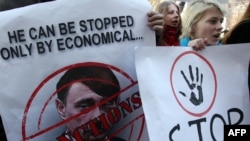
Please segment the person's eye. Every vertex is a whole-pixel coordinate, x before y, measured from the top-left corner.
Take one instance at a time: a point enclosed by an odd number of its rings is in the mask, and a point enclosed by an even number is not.
[[[224,21],[224,19],[222,19],[221,18],[220,23],[223,23]]]
[[[209,20],[209,23],[213,24],[213,25],[217,23],[217,20]]]
[[[83,110],[85,110],[89,108],[90,107],[92,106],[88,104],[80,104],[79,107]]]
[[[174,14],[174,11],[168,11],[168,14]]]

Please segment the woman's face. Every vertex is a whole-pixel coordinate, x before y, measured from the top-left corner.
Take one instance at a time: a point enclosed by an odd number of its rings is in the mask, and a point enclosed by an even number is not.
[[[164,23],[167,25],[174,27],[178,27],[180,23],[180,17],[178,8],[173,4],[170,4],[168,7],[168,11],[165,12],[164,17]]]
[[[214,7],[209,9],[204,13],[204,15],[197,23],[193,28],[193,34],[195,39],[200,38],[206,38],[209,40],[207,40],[209,45],[216,45],[219,40],[220,34],[222,29],[223,15],[217,8]]]

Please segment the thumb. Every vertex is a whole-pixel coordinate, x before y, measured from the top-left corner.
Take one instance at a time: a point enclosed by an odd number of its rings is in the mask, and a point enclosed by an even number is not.
[[[205,45],[209,45],[208,42],[208,38],[204,38],[203,40]]]

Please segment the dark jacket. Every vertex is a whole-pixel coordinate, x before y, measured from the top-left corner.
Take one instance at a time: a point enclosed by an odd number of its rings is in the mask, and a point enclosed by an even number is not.
[[[250,18],[249,20],[241,21],[243,22],[239,23],[237,27],[235,27],[235,28],[231,33],[231,34],[226,41],[225,45],[226,44],[233,44],[246,43],[250,43]],[[249,59],[248,75],[248,82],[249,92],[250,90],[250,61]]]

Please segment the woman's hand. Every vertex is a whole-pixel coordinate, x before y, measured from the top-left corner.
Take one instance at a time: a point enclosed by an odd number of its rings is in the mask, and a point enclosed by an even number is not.
[[[208,45],[207,38],[202,39],[204,38],[202,38],[198,38],[200,39],[195,39],[190,41],[188,44],[188,46],[192,47],[194,50],[198,51],[203,49]]]
[[[153,11],[149,11],[151,12],[147,13],[148,19],[148,24],[150,28],[156,31],[156,34],[160,36],[162,34],[163,28],[163,22],[164,22],[163,18],[163,14],[158,13]]]

